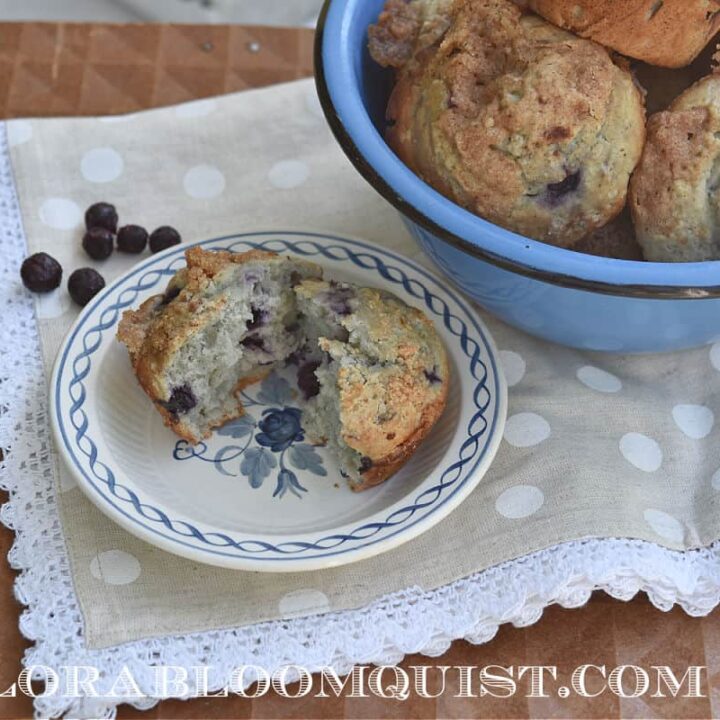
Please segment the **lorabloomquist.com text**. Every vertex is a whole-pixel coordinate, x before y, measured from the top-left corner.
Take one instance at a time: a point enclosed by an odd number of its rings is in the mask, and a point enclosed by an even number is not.
[[[708,696],[707,669],[704,665],[678,668],[662,665],[643,667],[635,665],[613,666],[582,664],[567,672],[550,665],[510,665],[460,666],[456,665],[356,666],[350,674],[341,677],[333,668],[307,668],[293,664],[273,671],[254,665],[240,665],[228,673],[209,666],[185,668],[177,666],[158,666],[136,678],[126,665],[113,677],[108,677],[92,666],[36,666],[23,669],[16,682],[0,693],[0,697],[14,697],[20,694],[36,697],[57,695],[71,698],[104,697],[121,699],[219,697],[234,695],[253,698],[272,693],[288,698],[315,697],[378,697],[403,701],[413,697],[436,698],[446,694],[455,697],[510,698],[520,694],[528,698],[558,697],[562,699],[574,696],[592,699],[608,693],[624,698],[650,697],[654,698],[673,697],[700,698]]]

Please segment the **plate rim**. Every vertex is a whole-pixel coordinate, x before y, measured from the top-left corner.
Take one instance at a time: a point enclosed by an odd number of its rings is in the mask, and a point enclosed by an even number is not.
[[[50,415],[54,441],[65,466],[83,492],[100,511],[133,535],[150,544],[193,561],[232,569],[271,572],[296,572],[336,567],[369,558],[393,549],[419,536],[444,519],[465,500],[486,474],[500,447],[507,414],[508,391],[499,354],[494,339],[478,313],[458,291],[450,288],[434,273],[402,254],[365,239],[329,231],[297,229],[292,230],[276,229],[249,230],[183,243],[151,256],[122,273],[81,311],[63,339],[54,363],[50,387]],[[275,234],[280,238],[307,237],[319,245],[318,241],[333,241],[371,251],[408,267],[435,284],[437,288],[459,306],[473,323],[486,352],[495,379],[494,416],[487,421],[491,432],[478,459],[463,481],[429,512],[408,524],[404,524],[378,539],[340,550],[329,548],[317,555],[305,556],[294,554],[277,557],[255,557],[222,552],[219,547],[199,547],[184,541],[182,537],[171,538],[133,516],[113,501],[89,476],[74,455],[61,420],[60,379],[78,332],[89,317],[128,279],[191,247],[233,241],[250,243]],[[217,529],[212,529],[212,534],[224,534]]]

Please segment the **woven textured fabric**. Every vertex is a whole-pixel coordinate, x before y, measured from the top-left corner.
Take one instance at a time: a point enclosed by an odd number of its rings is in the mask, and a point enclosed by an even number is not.
[[[46,379],[57,349],[76,312],[62,289],[35,302],[17,282],[17,269],[26,250],[49,250],[69,270],[87,262],[78,243],[83,208],[99,198],[116,202],[123,218],[152,227],[170,222],[181,228],[188,239],[199,239],[263,226],[314,228],[362,236],[422,261],[394,211],[364,184],[340,152],[323,122],[310,80],[299,83],[104,121],[92,119],[9,122],[7,130],[16,184],[12,180],[6,149],[2,171],[3,252],[8,261],[1,290],[8,331],[17,340],[1,349],[8,411],[0,416],[2,434],[13,439],[1,481],[13,493],[3,519],[19,531],[12,562],[22,571],[17,594],[28,607],[22,621],[23,632],[38,642],[26,659],[33,664],[101,664],[109,674],[127,662],[140,673],[152,662],[189,665],[205,661],[214,666],[213,687],[223,685],[232,666],[246,661],[273,668],[288,661],[314,667],[332,663],[341,671],[357,661],[393,662],[408,652],[440,653],[458,636],[478,643],[491,638],[501,622],[533,623],[548,603],[583,604],[594,587],[626,599],[643,588],[660,608],[678,602],[695,615],[707,612],[718,602],[718,562],[713,542],[720,536],[717,507],[720,459],[717,424],[720,347],[651,358],[590,355],[547,345],[486,318],[500,348],[510,387],[511,406],[505,441],[492,470],[466,503],[430,533],[391,553],[347,568],[307,575],[261,576],[202,567],[163,553],[127,535],[93,508],[55,461],[47,431]],[[74,704],[71,712],[100,717],[113,712],[113,702],[101,700]],[[132,258],[115,256],[101,267],[108,280],[132,266]],[[38,699],[39,711],[52,715],[68,707],[62,698]]]

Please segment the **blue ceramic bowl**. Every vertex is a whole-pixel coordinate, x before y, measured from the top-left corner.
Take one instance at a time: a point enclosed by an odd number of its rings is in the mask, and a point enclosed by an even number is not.
[[[433,190],[400,161],[383,139],[384,113],[392,82],[392,74],[376,65],[367,52],[367,27],[376,20],[385,0],[327,0],[319,23],[316,44],[316,80],[323,108],[335,135],[352,162],[377,191],[400,211],[409,229],[438,267],[470,296],[499,318],[532,334],[577,348],[617,352],[652,352],[682,349],[720,340],[720,262],[672,264],[648,263],[600,258],[550,246],[507,231],[472,214]]]

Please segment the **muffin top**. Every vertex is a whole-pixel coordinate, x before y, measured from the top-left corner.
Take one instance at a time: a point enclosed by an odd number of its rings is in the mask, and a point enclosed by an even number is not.
[[[648,122],[648,140],[639,166],[631,182],[630,203],[638,239],[647,260],[663,262],[691,262],[720,259],[720,75],[711,75],[702,79],[678,97],[668,110],[653,115]]]
[[[391,0],[370,35],[370,49],[377,62],[398,68],[397,81],[388,106],[388,141],[405,163],[443,194],[490,221],[527,236],[568,248],[592,231],[610,221],[624,207],[629,177],[639,158],[644,140],[644,110],[642,96],[628,71],[614,62],[604,48],[560,30],[534,15],[526,14],[508,0],[413,0],[409,5]]]
[[[612,0],[528,0],[529,6],[551,22],[621,53],[653,65],[676,68],[688,65],[698,55],[720,28],[720,0]]]

